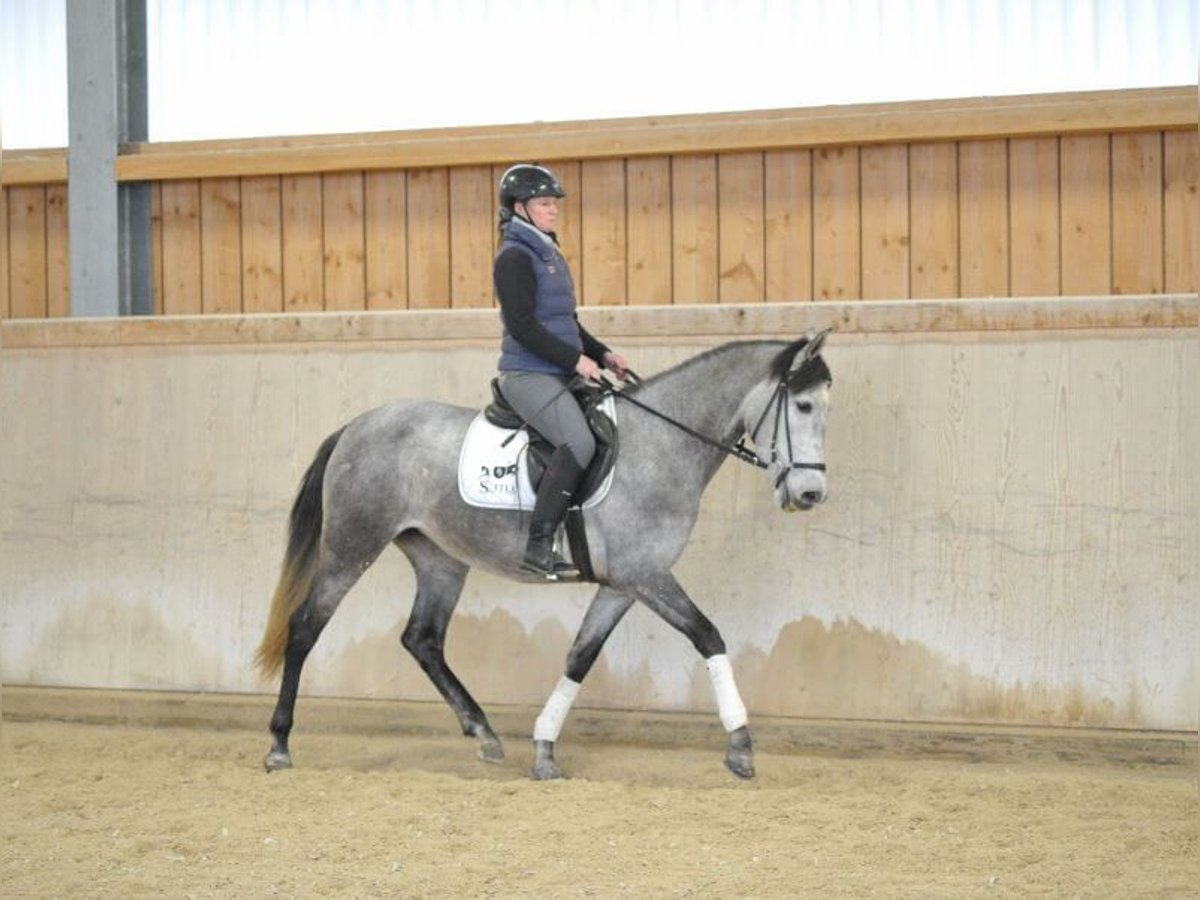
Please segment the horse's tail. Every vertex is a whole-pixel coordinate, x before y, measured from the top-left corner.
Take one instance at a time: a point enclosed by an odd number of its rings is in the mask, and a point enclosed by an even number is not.
[[[318,450],[303,478],[291,510],[287,546],[279,579],[272,600],[264,633],[255,655],[255,664],[266,679],[275,676],[282,669],[289,633],[289,622],[294,612],[307,598],[315,572],[323,520],[323,481],[328,461],[345,428],[328,436]]]

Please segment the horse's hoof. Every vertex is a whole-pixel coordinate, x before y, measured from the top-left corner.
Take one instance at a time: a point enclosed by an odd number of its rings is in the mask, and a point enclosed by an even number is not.
[[[505,760],[505,755],[502,743],[497,739],[481,741],[478,750],[478,756],[480,760],[490,763],[499,763]]]
[[[539,781],[557,780],[565,777],[554,759],[554,743],[550,741],[534,740],[535,758],[531,774],[531,779]]]
[[[536,781],[546,781],[563,779],[564,775],[562,771],[553,760],[536,763],[531,771],[531,778]]]
[[[730,749],[727,753],[725,759],[725,766],[736,776],[745,780],[752,779],[755,775],[752,753],[746,753]]]
[[[293,764],[289,753],[272,750],[264,757],[263,764],[265,769],[268,773],[285,769],[291,768]]]
[[[753,759],[753,746],[749,731],[745,725],[730,733],[729,742],[725,759],[726,767],[736,776],[743,779],[752,779],[755,774]]]

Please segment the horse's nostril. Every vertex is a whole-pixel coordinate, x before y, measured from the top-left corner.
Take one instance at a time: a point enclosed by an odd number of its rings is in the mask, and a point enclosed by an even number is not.
[[[824,498],[823,492],[817,491],[806,491],[801,494],[801,501],[807,504],[815,505],[823,502]]]

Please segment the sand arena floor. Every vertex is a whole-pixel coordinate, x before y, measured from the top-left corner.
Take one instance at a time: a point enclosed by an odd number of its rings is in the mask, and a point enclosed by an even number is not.
[[[502,711],[493,721],[507,739],[508,759],[501,765],[482,764],[443,709],[417,705],[342,705],[302,699],[292,748],[297,768],[267,776],[259,764],[267,745],[264,698],[149,698],[88,692],[33,694],[5,690],[0,787],[0,883],[4,897],[354,897],[579,896],[1200,897],[1200,819],[1194,735],[1121,736],[864,727],[811,723],[762,730],[755,781],[741,784],[723,770],[721,736],[704,723],[579,712],[579,726],[565,729],[558,758],[572,778],[551,784],[528,781],[531,747],[519,736],[527,710]]]

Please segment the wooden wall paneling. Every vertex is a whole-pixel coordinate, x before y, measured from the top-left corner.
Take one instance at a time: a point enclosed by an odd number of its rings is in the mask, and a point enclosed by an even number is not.
[[[15,186],[9,188],[9,246],[10,310],[12,318],[45,318],[47,314],[46,243],[46,192],[43,185]]]
[[[9,291],[10,270],[9,259],[9,224],[8,209],[10,188],[0,187],[0,319],[10,318]]]
[[[907,144],[864,146],[861,151],[862,297],[868,299],[897,299],[910,297],[910,266],[909,161]]]
[[[322,176],[322,188],[325,310],[362,310],[366,307],[364,219],[364,185],[362,172],[327,173]]]
[[[450,304],[450,260],[449,177],[447,168],[414,169],[408,171],[407,198],[409,297],[409,308],[448,308]]]
[[[631,305],[650,304],[670,304],[672,297],[671,166],[670,157],[629,158],[626,168],[628,247],[627,271],[628,301]]]
[[[813,152],[813,217],[814,295],[817,300],[845,300],[861,298],[861,275],[860,156],[858,147],[826,147]]]
[[[407,227],[407,179],[404,170],[388,171],[366,172],[364,201],[365,231],[366,302],[368,309],[403,309],[408,303]]]
[[[718,186],[718,296],[721,303],[743,303],[764,301],[765,235],[764,169],[763,153],[759,152],[719,154],[717,162]]]
[[[1003,140],[963,141],[959,146],[960,292],[965,297],[1009,296],[1009,234],[1007,164],[1007,142]]]
[[[1009,143],[1010,265],[1010,292],[1012,296],[1058,296],[1061,292],[1059,145],[1056,137],[1012,139]]]
[[[1112,282],[1112,212],[1110,135],[1064,135],[1060,141],[1061,245],[1061,294],[1066,295],[1109,294]]]
[[[202,250],[200,216],[201,206],[199,180],[180,180],[162,182],[162,251],[163,273],[163,314],[170,315],[201,314],[202,308],[201,254]]]
[[[627,265],[626,176],[624,159],[584,161],[581,166],[582,232],[582,273],[577,282],[579,301],[586,305],[620,305],[627,302]]]
[[[1160,293],[1163,289],[1163,205],[1162,132],[1144,132],[1112,135],[1113,279],[1112,292],[1117,294],[1138,293]]]
[[[788,302],[813,300],[813,284],[812,159],[810,150],[782,150],[767,152],[764,157],[764,296],[767,301]]]
[[[47,312],[49,317],[67,317],[71,316],[70,293],[70,269],[67,185],[61,183],[47,184],[46,193],[47,271]]]
[[[282,203],[282,243],[284,311],[320,311],[324,305],[324,284],[322,208],[322,187],[320,175],[283,176],[281,183]]]
[[[152,307],[154,315],[163,315],[163,291],[164,266],[163,262],[162,191],[163,182],[154,182],[151,186],[151,242],[150,246],[151,262],[151,273]]]
[[[575,284],[578,301],[581,288],[583,264],[582,234],[583,226],[582,174],[580,162],[572,160],[542,162],[554,172],[566,196],[560,203],[559,220],[557,231],[560,249],[567,261]],[[493,193],[497,195],[499,179],[509,166],[493,167]],[[497,219],[493,219],[493,230],[498,238]]]
[[[234,314],[242,312],[241,202],[239,178],[209,178],[200,181],[201,288],[201,305],[203,313],[222,314]]]
[[[953,142],[912,144],[909,149],[910,221],[911,236],[910,257],[910,297],[920,299],[952,298],[959,296],[959,281],[960,277],[958,171],[958,145]]]
[[[241,186],[243,310],[248,313],[274,313],[283,311],[282,244],[282,208],[281,181],[278,176],[255,176],[243,178]]]
[[[1164,133],[1164,290],[1169,293],[1195,293],[1200,283],[1195,266],[1196,249],[1200,236],[1198,229],[1200,210],[1197,191],[1200,184],[1200,143],[1196,130]]]
[[[494,191],[490,166],[453,167],[449,172],[450,220],[451,306],[457,308],[485,308],[491,306],[493,297],[492,274],[496,228]]]
[[[677,304],[716,303],[719,297],[717,167],[716,155],[674,157],[672,163],[672,252],[673,302]]]

